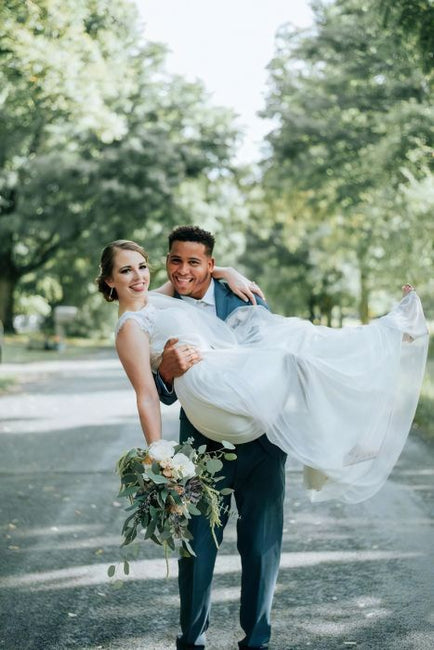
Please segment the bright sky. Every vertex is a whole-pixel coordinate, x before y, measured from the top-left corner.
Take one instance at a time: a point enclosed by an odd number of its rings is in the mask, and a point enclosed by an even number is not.
[[[234,108],[246,133],[239,159],[245,163],[259,158],[259,143],[263,135],[270,130],[270,125],[256,116],[256,112],[263,107],[267,75],[266,67],[274,54],[274,37],[279,25],[289,22],[299,27],[307,27],[313,22],[308,0],[135,0],[145,23],[145,34],[148,39],[166,43],[171,51],[167,64],[169,71],[181,74],[191,80],[201,79],[211,94],[213,103]]]

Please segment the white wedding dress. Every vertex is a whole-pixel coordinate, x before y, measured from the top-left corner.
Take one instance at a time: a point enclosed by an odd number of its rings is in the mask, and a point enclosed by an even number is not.
[[[314,325],[307,321],[272,314],[262,307],[239,307],[224,321],[180,300],[150,292],[147,306],[140,311],[124,313],[118,321],[117,333],[127,319],[134,318],[150,338],[152,367],[156,371],[165,342],[172,337],[201,348],[203,359],[174,381],[176,393],[189,419],[197,429],[212,440],[227,440],[237,444],[252,440],[265,432],[270,440],[307,466],[307,480],[312,500],[336,499],[354,503],[369,498],[383,485],[402,451],[413,420],[424,372],[428,343],[428,331],[419,298],[413,290],[391,312],[367,325],[337,329]]]

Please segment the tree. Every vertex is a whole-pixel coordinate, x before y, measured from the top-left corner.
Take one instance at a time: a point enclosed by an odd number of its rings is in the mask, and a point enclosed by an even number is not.
[[[332,4],[316,4],[316,29],[309,33],[282,27],[277,40],[277,53],[270,65],[270,91],[264,116],[274,119],[279,124],[268,137],[272,155],[264,162],[264,181],[271,192],[288,200],[297,192],[303,192],[306,198],[306,214],[310,219],[312,238],[310,256],[320,241],[315,233],[327,230],[328,235],[324,253],[331,253],[330,243],[334,242],[333,266],[342,272],[352,266],[359,270],[359,315],[365,323],[369,316],[369,298],[373,284],[381,287],[397,268],[408,262],[411,251],[402,244],[416,214],[399,214],[400,203],[399,194],[408,172],[421,180],[432,161],[432,102],[427,79],[418,65],[417,55],[410,45],[402,46],[393,31],[383,30],[374,2],[349,0],[338,0]]]
[[[161,46],[144,42],[140,34],[140,25],[134,5],[126,0],[115,3],[104,0],[59,1],[45,0],[36,4],[8,0],[0,6],[0,84],[1,88],[0,165],[0,317],[9,331],[13,326],[13,302],[18,282],[23,278],[36,283],[40,269],[54,274],[53,260],[64,270],[72,267],[81,255],[95,266],[95,251],[107,240],[128,236],[148,225],[150,230],[172,225],[180,215],[175,196],[182,181],[228,166],[236,136],[230,112],[209,108],[203,87],[167,75],[164,70],[165,49]],[[62,284],[71,294],[73,281],[63,274]]]
[[[422,65],[425,72],[431,72],[434,66],[434,5],[432,0],[382,0],[379,4],[379,10],[384,20],[384,24],[386,27],[398,29],[401,35],[404,40],[414,39],[421,57]]]
[[[114,64],[122,49],[115,47],[111,60],[105,57],[99,42],[103,31],[112,47],[118,36],[126,34],[125,26],[131,15],[124,2],[124,14],[117,10],[111,24],[106,2],[80,3],[66,7],[57,0],[46,0],[37,4],[7,0],[0,7],[1,104],[0,159],[0,318],[8,329],[12,328],[13,300],[16,286],[21,276],[45,264],[66,239],[72,241],[77,238],[83,225],[83,206],[89,199],[79,153],[75,144],[77,138],[91,132],[106,141],[121,136],[126,126],[109,104],[116,92],[116,74],[111,73],[110,64]],[[71,218],[72,197],[78,198],[74,206],[75,218]]]

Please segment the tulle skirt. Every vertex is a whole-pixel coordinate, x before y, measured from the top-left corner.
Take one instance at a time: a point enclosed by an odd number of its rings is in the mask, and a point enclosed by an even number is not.
[[[175,382],[176,392],[191,422],[205,435],[214,440],[228,440],[240,445],[265,433],[271,441],[303,463],[307,488],[313,501],[335,499],[355,503],[367,499],[377,492],[387,479],[402,450],[411,427],[420,392],[427,357],[428,334],[421,304],[415,292],[411,292],[389,314],[364,326],[336,329],[318,326],[297,318],[286,318],[272,314],[263,308],[241,307],[231,314],[226,322],[236,338],[236,345],[223,349],[213,348],[203,351],[204,359]]]

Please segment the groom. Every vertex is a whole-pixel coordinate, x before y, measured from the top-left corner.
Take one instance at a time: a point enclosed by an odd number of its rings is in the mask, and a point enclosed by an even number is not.
[[[239,517],[237,521],[237,546],[242,562],[240,621],[245,637],[239,644],[239,649],[267,649],[271,631],[270,618],[271,605],[279,566],[282,537],[286,455],[263,435],[236,446],[237,461],[225,461],[222,473],[226,478],[218,486],[233,488]],[[232,292],[228,286],[212,279],[214,237],[208,232],[193,226],[180,226],[169,235],[169,250],[166,263],[167,274],[175,289],[176,297],[194,304],[223,320],[236,308],[246,304]],[[179,559],[179,579],[181,632],[176,641],[177,650],[205,649],[205,633],[208,627],[211,601],[211,586],[217,551],[206,517],[196,516],[191,519],[190,530],[193,536],[192,546],[197,556]],[[171,339],[166,343],[156,380],[160,400],[169,405],[177,399],[172,387],[174,378],[181,375],[194,363],[201,360],[198,352],[193,358],[188,351],[176,346],[177,339]],[[181,409],[180,420],[180,439],[194,438],[195,447],[206,443],[209,450],[216,449],[222,446],[206,438],[195,429]],[[224,504],[228,506],[222,514],[222,527],[215,531],[220,545],[230,509],[230,495]]]

